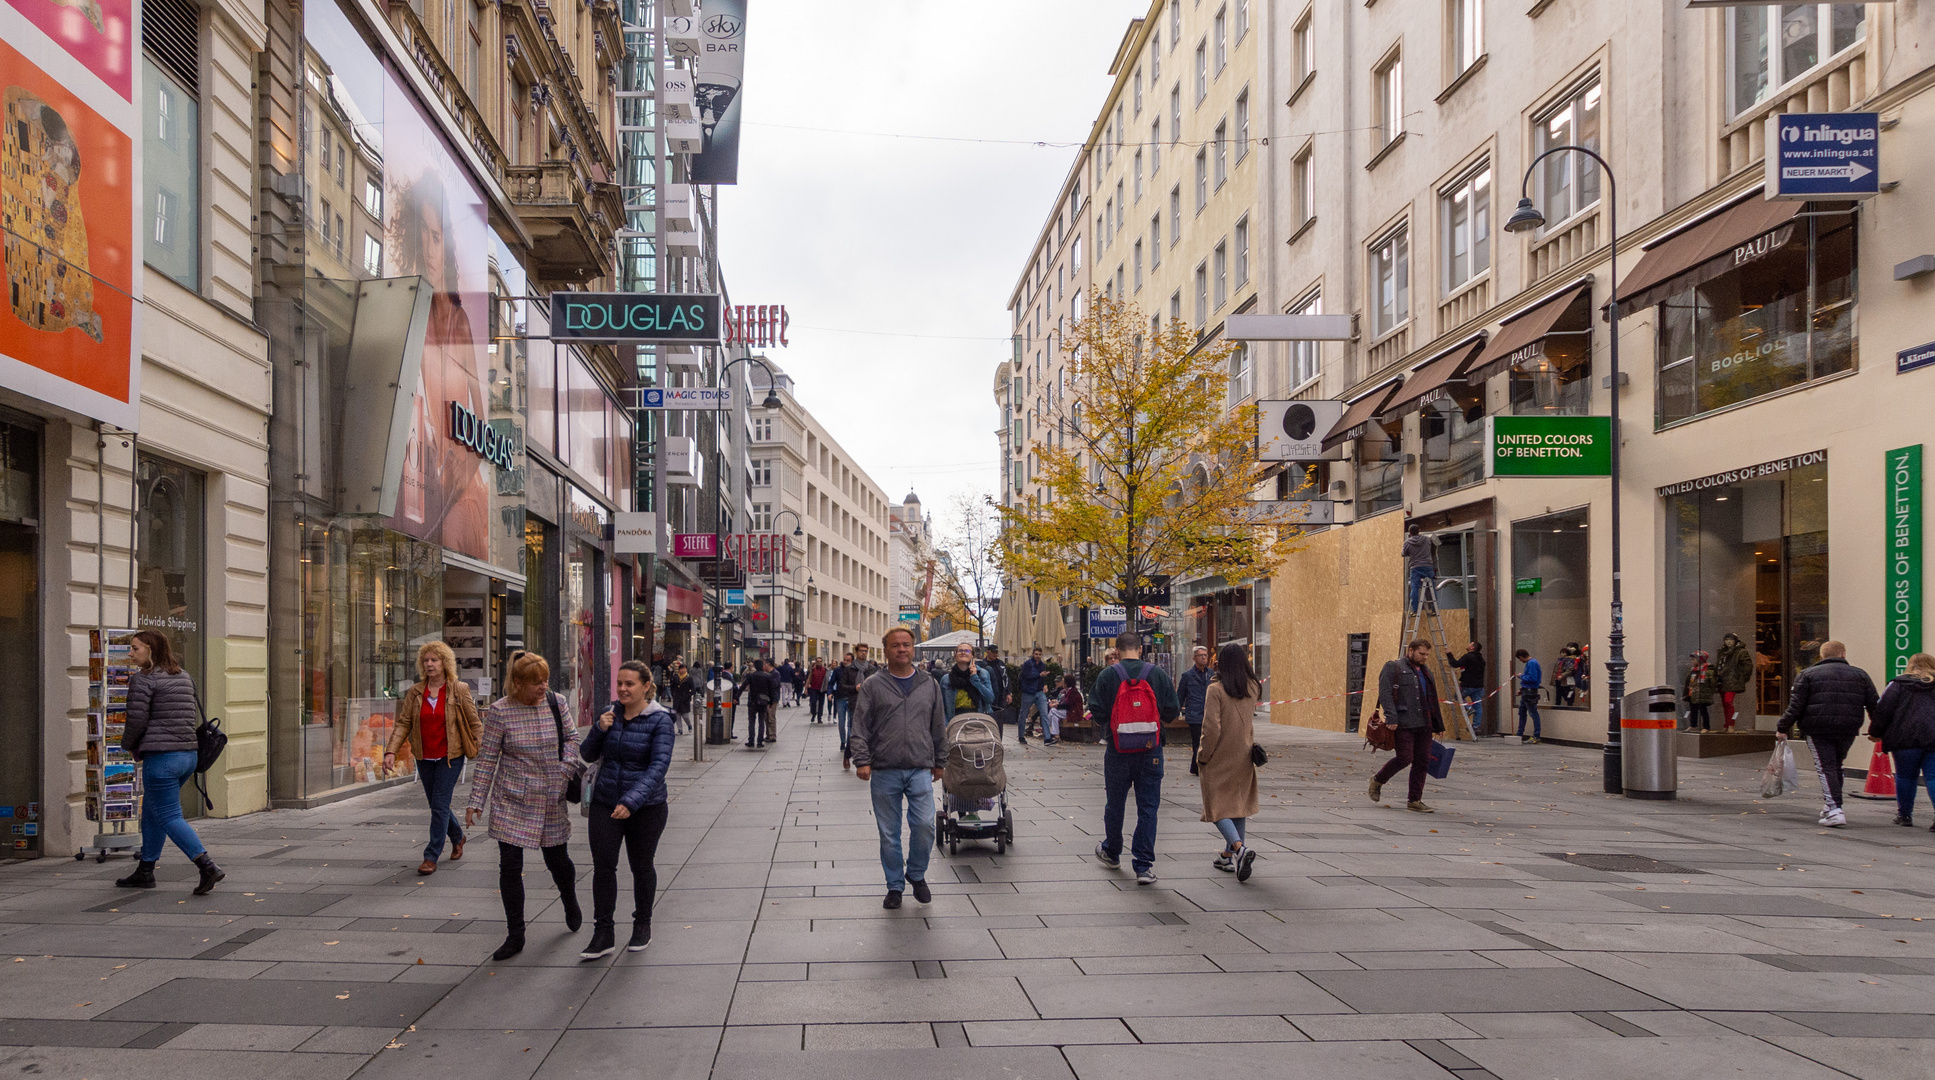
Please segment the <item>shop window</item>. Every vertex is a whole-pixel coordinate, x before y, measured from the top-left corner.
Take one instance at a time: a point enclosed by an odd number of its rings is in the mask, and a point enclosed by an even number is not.
[[[136,598],[137,626],[168,636],[180,663],[200,685],[205,685],[206,628],[205,551],[205,476],[198,471],[143,453],[137,459],[136,560]]]
[[[1557,147],[1574,145],[1600,151],[1602,87],[1596,74],[1568,93],[1534,122],[1535,153],[1542,154]],[[1571,152],[1551,155],[1539,163],[1544,196],[1543,209],[1549,223],[1548,232],[1600,201],[1601,180],[1597,164],[1586,154]]]
[[[1800,218],[1740,247],[1726,270],[1667,299],[1660,307],[1658,425],[1666,426],[1854,368],[1856,360],[1856,241],[1853,215]]]
[[[1593,679],[1590,662],[1591,624],[1589,609],[1591,598],[1590,532],[1587,508],[1512,522],[1512,643],[1505,656],[1523,648],[1539,661],[1542,669],[1541,705],[1565,708],[1590,709]],[[1506,673],[1498,672],[1501,683]]]
[[[1408,228],[1400,226],[1374,244],[1371,251],[1371,266],[1373,290],[1373,337],[1381,337],[1408,321],[1409,313],[1408,286]]]
[[[1454,391],[1454,396],[1440,399],[1425,407],[1420,414],[1422,492],[1427,498],[1481,481],[1484,476],[1485,452],[1483,418],[1485,414],[1483,388],[1462,388]]]
[[[1742,113],[1767,99],[1776,89],[1794,81],[1866,38],[1865,3],[1806,3],[1733,7],[1727,13],[1727,75],[1730,115]]]
[[[144,136],[142,144],[143,185],[148,223],[143,238],[143,260],[166,276],[190,290],[199,290],[200,158],[199,102],[188,85],[150,58],[144,60]]]
[[[1703,649],[1717,662],[1724,637],[1731,632],[1753,651],[1753,677],[1734,705],[1748,728],[1756,714],[1770,719],[1783,711],[1796,674],[1819,660],[1819,645],[1829,637],[1829,540],[1826,454],[1802,456],[1808,462],[1739,483],[1699,488],[1667,497],[1667,652],[1677,681],[1683,681],[1691,652]]]
[[[1356,513],[1359,518],[1402,506],[1402,464],[1398,439],[1374,419],[1356,441],[1355,461],[1356,471]]]
[[[1542,339],[1540,356],[1520,362],[1509,370],[1510,412],[1515,415],[1589,415],[1591,395],[1589,335],[1583,332],[1575,334],[1555,333]]]

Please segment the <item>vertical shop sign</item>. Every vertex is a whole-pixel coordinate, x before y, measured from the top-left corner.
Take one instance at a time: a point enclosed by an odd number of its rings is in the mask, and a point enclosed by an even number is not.
[[[694,90],[694,102],[702,130],[701,152],[692,158],[689,181],[696,184],[736,184],[737,179],[742,108],[740,94],[744,70],[745,25],[747,0],[711,0],[704,4],[699,19],[700,46]]]
[[[1888,451],[1885,458],[1886,514],[1884,534],[1886,538],[1886,673],[1891,679],[1905,671],[1908,658],[1921,649],[1922,537],[1922,445],[1918,444]]]

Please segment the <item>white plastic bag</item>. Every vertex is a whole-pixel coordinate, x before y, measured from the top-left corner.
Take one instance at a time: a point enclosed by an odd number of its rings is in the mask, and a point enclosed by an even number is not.
[[[1778,745],[1783,759],[1782,775],[1784,787],[1788,791],[1799,791],[1798,775],[1791,740],[1781,740]]]
[[[1773,799],[1783,794],[1784,776],[1785,768],[1792,765],[1791,752],[1787,752],[1786,742],[1779,742],[1775,747],[1768,762],[1761,771],[1760,794],[1763,799]]]

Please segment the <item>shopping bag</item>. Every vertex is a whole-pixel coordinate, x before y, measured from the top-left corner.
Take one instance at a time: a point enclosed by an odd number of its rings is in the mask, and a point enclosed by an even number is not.
[[[1456,749],[1434,739],[1431,743],[1427,764],[1427,771],[1430,776],[1437,779],[1447,778]]]
[[[1783,757],[1782,772],[1783,785],[1787,791],[1799,791],[1798,775],[1791,741],[1783,741],[1778,744]]]
[[[1776,745],[1767,763],[1760,772],[1760,794],[1763,799],[1773,799],[1783,794],[1784,779],[1783,772],[1783,752],[1787,745],[1783,742]],[[1791,763],[1791,752],[1786,758],[1787,763]]]

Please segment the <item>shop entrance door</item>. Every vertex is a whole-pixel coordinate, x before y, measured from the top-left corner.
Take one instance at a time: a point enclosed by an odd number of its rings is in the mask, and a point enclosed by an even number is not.
[[[12,857],[33,857],[40,854],[39,809],[41,786],[40,670],[38,602],[37,529],[22,524],[0,521],[0,671],[8,672],[9,690],[0,696],[0,743],[9,749],[0,758],[0,822],[9,827],[0,829]]]

